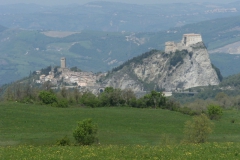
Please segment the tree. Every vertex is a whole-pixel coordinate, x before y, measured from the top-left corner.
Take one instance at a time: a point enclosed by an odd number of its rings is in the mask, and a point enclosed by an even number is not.
[[[92,93],[88,91],[83,93],[81,98],[80,101],[82,104],[93,108],[96,107],[98,107],[100,103],[99,102],[98,98]]]
[[[126,103],[125,102],[125,101],[123,97],[123,91],[120,89],[115,89],[112,87],[106,87],[104,91],[104,92],[99,95],[99,99],[100,99],[103,106],[118,106]]]
[[[208,115],[211,120],[217,120],[221,118],[223,111],[222,113],[222,108],[220,106],[211,104],[207,107],[207,111]]]
[[[9,101],[13,100],[14,96],[13,90],[12,86],[9,85],[9,87],[8,85],[6,91],[4,95],[5,100]]]
[[[196,143],[202,143],[206,142],[208,136],[212,131],[213,124],[212,123],[209,119],[205,114],[201,114],[201,115],[193,117],[192,121],[187,121],[185,124],[184,132],[185,134],[185,139],[187,142]]]
[[[231,97],[230,97],[226,94],[223,92],[218,93],[215,97],[215,100],[218,102],[221,107],[226,108],[231,107],[233,105],[233,101],[232,101]]]
[[[93,124],[91,119],[87,119],[83,120],[79,122],[78,123],[77,127],[76,128],[73,132],[73,136],[77,142],[78,144],[83,145],[90,145],[94,143],[97,139],[96,136],[97,132],[97,128],[96,124]]]
[[[44,82],[42,86],[43,90],[45,90],[50,91],[52,86],[51,82],[49,81],[45,82]]]
[[[73,96],[76,102],[77,103],[78,103],[81,96],[81,94],[79,92],[78,88],[74,88]]]
[[[65,86],[62,87],[60,92],[62,97],[65,98],[67,98],[67,88],[66,90]]]
[[[126,105],[130,105],[130,101],[133,99],[136,99],[135,93],[130,89],[125,89],[123,90],[122,91],[122,97],[126,104]]]
[[[166,104],[166,98],[162,92],[152,91],[151,92],[151,93],[144,96],[144,98],[146,101],[146,105],[149,106],[153,106],[154,108],[161,107],[159,108],[164,108],[164,107]]]
[[[57,99],[55,94],[49,91],[41,91],[39,94],[39,99],[45,104],[51,104],[58,101],[57,100]]]

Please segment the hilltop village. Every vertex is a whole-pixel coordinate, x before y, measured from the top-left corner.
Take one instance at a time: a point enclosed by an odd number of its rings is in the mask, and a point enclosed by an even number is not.
[[[105,75],[104,73],[94,74],[96,73],[89,72],[85,72],[80,70],[75,67],[73,68],[75,69],[70,69],[66,67],[66,58],[64,57],[62,57],[60,61],[61,66],[59,67],[51,67],[51,72],[50,70],[46,76],[46,74],[42,74],[40,70],[35,73],[39,75],[39,79],[34,81],[37,82],[35,83],[42,84],[49,81],[54,87],[51,88],[54,89],[60,88],[63,86],[67,88],[75,88],[77,87],[83,89],[87,90],[86,89],[94,91],[95,89],[96,91],[98,90],[100,86],[97,83],[97,82],[101,77]]]

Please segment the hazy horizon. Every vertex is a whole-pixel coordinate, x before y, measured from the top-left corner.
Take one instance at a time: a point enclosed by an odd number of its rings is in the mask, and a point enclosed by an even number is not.
[[[65,5],[77,3],[78,4],[83,4],[96,1],[102,1],[104,0],[80,0],[82,1],[76,0],[67,0],[69,1],[61,0],[40,0],[42,1],[36,0],[7,0],[9,1],[4,0],[0,0],[0,5],[12,4],[25,3],[30,3],[44,5]],[[104,1],[112,2],[133,3],[131,4],[153,4],[170,3],[184,3],[195,2],[199,2],[199,0],[160,0],[162,1],[156,0],[147,0],[149,1],[143,0],[106,0]],[[229,3],[233,2],[240,1],[240,0],[227,0],[229,1],[223,0],[212,0],[209,2],[213,3]],[[204,0],[200,2],[208,2],[210,1],[208,0]]]

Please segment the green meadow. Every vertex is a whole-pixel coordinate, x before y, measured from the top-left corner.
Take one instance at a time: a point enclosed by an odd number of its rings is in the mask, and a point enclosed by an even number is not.
[[[103,159],[104,157],[107,159],[164,159],[207,159],[210,155],[210,159],[223,159],[227,156],[233,159],[239,159],[238,152],[240,148],[240,111],[236,110],[224,110],[222,118],[218,121],[213,121],[214,125],[214,132],[209,136],[208,143],[202,144],[183,144],[182,141],[184,137],[183,131],[185,122],[193,117],[180,113],[167,110],[157,109],[143,109],[124,107],[112,107],[94,108],[82,107],[56,108],[43,105],[25,104],[14,102],[2,102],[0,105],[0,159]],[[74,145],[72,133],[78,123],[77,122],[90,117],[98,126],[98,142],[92,146],[65,146],[61,147],[55,145],[57,140],[67,135]]]
[[[137,145],[131,146],[129,145],[125,146],[121,145],[117,145],[85,146],[80,147],[74,146],[66,146],[62,147],[56,146],[40,146],[36,147],[30,146],[24,146],[10,147],[0,148],[0,159],[14,160],[18,159],[37,160],[42,159],[46,160],[50,159],[53,160],[57,160],[61,159],[68,160],[79,159],[83,160],[87,159],[98,160],[122,160],[126,159],[133,160],[133,159],[138,160],[146,159],[155,160],[164,159],[181,160],[206,159],[217,160],[236,159],[240,159],[240,155],[239,153],[240,147],[240,143],[207,143],[203,144],[194,144],[182,145],[160,146]]]

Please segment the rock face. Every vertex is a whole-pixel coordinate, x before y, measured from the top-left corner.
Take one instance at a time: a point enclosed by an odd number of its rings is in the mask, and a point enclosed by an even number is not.
[[[123,89],[130,88],[135,92],[140,91],[155,89],[164,89],[167,91],[172,91],[178,89],[186,89],[199,86],[218,85],[220,81],[215,70],[213,68],[206,48],[202,42],[191,45],[191,49],[167,53],[158,51],[152,51],[141,56],[133,59],[112,71],[106,78],[102,83],[106,86],[110,86]]]

